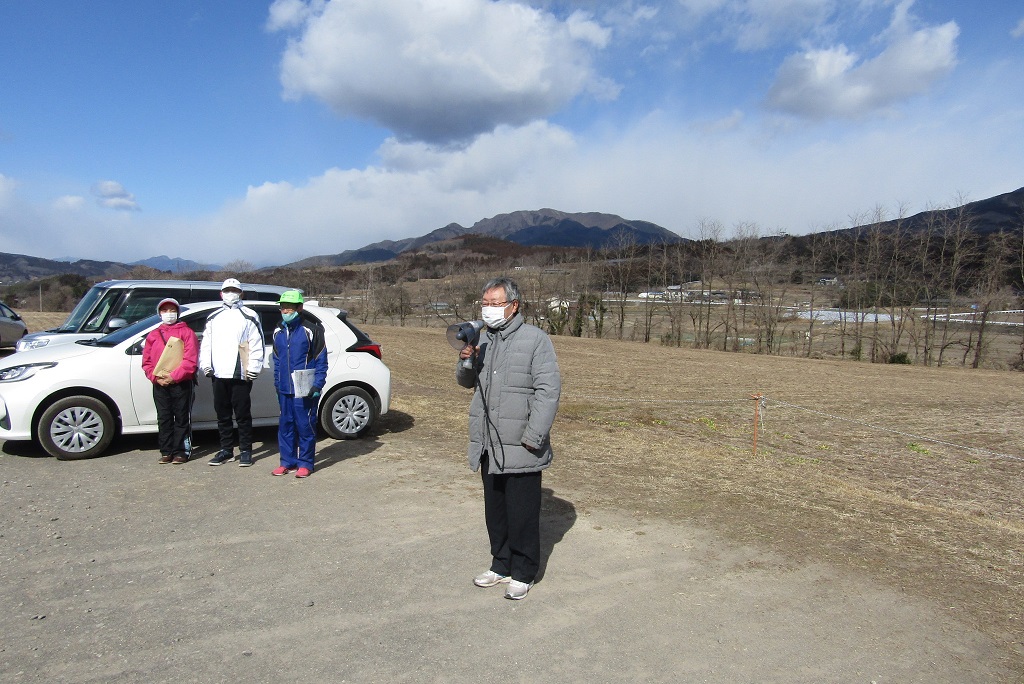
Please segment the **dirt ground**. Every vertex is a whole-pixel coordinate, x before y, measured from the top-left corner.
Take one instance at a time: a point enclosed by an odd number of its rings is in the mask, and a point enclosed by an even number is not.
[[[87,462],[56,462],[28,445],[4,444],[0,453],[0,634],[0,681],[288,681],[415,682],[478,681],[498,673],[517,681],[1023,682],[1021,436],[1018,409],[1024,377],[1013,373],[899,367],[701,352],[598,340],[555,338],[565,385],[554,437],[557,460],[545,476],[543,576],[526,601],[516,603],[468,583],[487,561],[478,484],[463,458],[468,393],[451,379],[455,355],[440,330],[364,326],[381,344],[394,378],[393,410],[369,439],[353,442],[320,441],[318,472],[306,481],[268,476],[276,461],[273,430],[260,431],[256,467],[157,466],[151,437],[121,438],[109,455]],[[763,394],[756,456],[753,452],[754,394]],[[199,450],[215,451],[213,434],[200,435]]]

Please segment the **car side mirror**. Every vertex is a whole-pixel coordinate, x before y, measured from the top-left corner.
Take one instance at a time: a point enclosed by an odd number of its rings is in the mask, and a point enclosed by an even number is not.
[[[111,331],[119,329],[124,327],[128,325],[127,319],[122,318],[111,318],[108,323],[108,329]]]
[[[12,312],[11,319],[17,321],[21,321],[22,319],[19,314]]]

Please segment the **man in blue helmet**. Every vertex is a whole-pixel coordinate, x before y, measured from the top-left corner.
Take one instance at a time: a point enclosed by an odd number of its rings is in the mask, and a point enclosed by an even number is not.
[[[302,316],[303,296],[298,290],[288,290],[278,298],[283,320],[273,332],[274,379],[280,406],[279,436],[280,466],[271,472],[274,477],[294,473],[297,478],[306,478],[313,472],[316,437],[317,405],[322,390],[325,384],[328,364],[323,325]]]

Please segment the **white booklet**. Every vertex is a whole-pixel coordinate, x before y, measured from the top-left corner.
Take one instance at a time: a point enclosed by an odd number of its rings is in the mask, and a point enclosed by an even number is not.
[[[315,369],[305,369],[303,370],[296,370],[291,372],[291,377],[293,385],[294,397],[308,397],[311,393],[315,376]]]

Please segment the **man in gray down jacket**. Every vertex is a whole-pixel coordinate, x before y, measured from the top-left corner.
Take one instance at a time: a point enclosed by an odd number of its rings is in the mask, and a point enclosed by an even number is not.
[[[480,470],[483,484],[485,516],[492,556],[490,569],[474,578],[474,585],[481,587],[509,584],[504,598],[517,600],[525,598],[539,571],[540,558],[541,475],[553,458],[549,434],[558,408],[560,393],[560,373],[551,339],[542,330],[526,323],[520,311],[521,301],[518,285],[509,278],[494,278],[483,287],[482,317],[486,326],[477,346],[468,345],[460,351],[460,359],[471,359],[468,369],[460,360],[455,377],[460,386],[475,389],[469,412],[469,465],[473,471]]]

